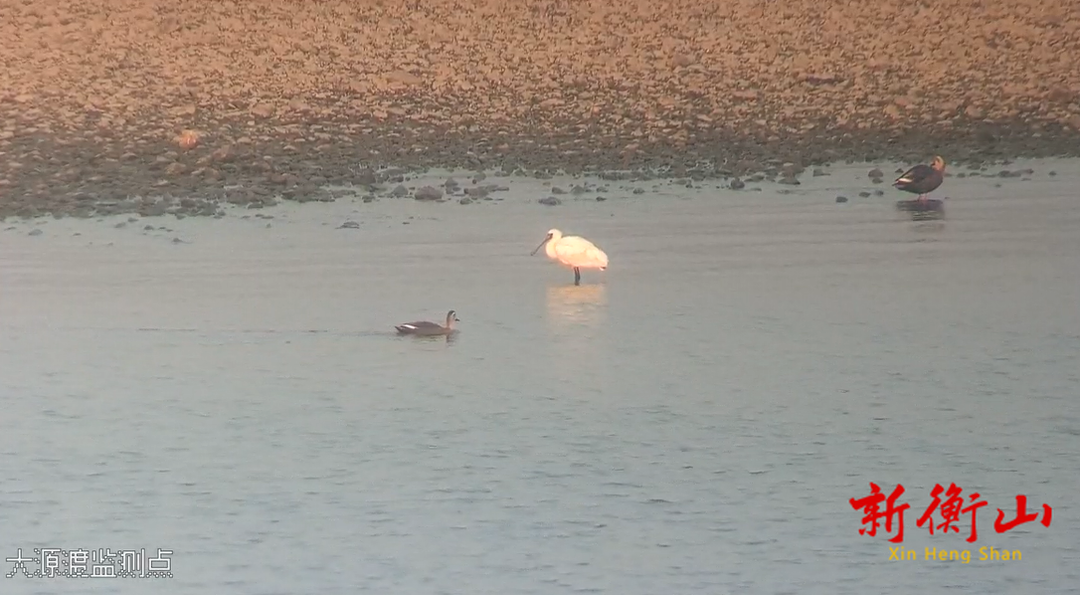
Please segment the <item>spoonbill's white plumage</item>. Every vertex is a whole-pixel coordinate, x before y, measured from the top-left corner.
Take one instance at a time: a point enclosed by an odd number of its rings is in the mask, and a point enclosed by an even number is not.
[[[580,285],[580,268],[606,270],[608,263],[608,258],[606,254],[592,243],[584,238],[577,236],[564,236],[560,230],[551,228],[543,241],[530,255],[534,255],[541,247],[545,247],[545,252],[549,258],[573,269],[575,276],[575,285]]]

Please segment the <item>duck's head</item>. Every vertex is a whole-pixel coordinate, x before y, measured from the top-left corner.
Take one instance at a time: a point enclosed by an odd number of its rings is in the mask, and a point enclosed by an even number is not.
[[[454,322],[460,322],[460,319],[456,315],[456,311],[450,310],[447,315],[446,324],[447,328],[451,328]]]
[[[944,159],[939,156],[935,156],[931,163],[931,168],[937,171],[942,172],[945,170],[946,164]]]

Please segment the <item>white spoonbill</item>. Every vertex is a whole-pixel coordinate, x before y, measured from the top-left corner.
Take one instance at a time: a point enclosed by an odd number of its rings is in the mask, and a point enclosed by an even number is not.
[[[584,238],[577,236],[564,236],[559,229],[550,229],[544,241],[529,255],[534,255],[541,247],[545,247],[545,252],[549,258],[573,269],[575,276],[575,285],[580,285],[580,268],[606,270],[608,263],[608,258],[606,254],[592,243]]]

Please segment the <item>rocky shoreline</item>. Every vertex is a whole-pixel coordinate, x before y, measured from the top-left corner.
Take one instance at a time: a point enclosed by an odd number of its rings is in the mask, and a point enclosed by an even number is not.
[[[281,200],[333,200],[332,186],[358,186],[361,193],[420,198],[398,186],[413,171],[431,166],[508,173],[621,171],[625,177],[675,176],[701,179],[752,175],[791,180],[812,166],[841,161],[924,161],[939,153],[952,165],[989,163],[1017,157],[1080,156],[1080,74],[1072,58],[1080,53],[1080,7],[1044,0],[918,4],[895,2],[733,2],[497,1],[267,2],[50,0],[0,4],[0,217],[115,213],[215,215],[222,203],[257,207]]]

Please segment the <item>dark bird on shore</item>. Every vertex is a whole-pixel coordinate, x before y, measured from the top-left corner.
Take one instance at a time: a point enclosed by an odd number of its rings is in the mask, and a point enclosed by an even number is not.
[[[943,181],[945,162],[940,156],[935,156],[930,165],[920,164],[913,167],[896,179],[893,184],[897,189],[919,195],[917,201],[926,202],[926,195],[939,187]]]

